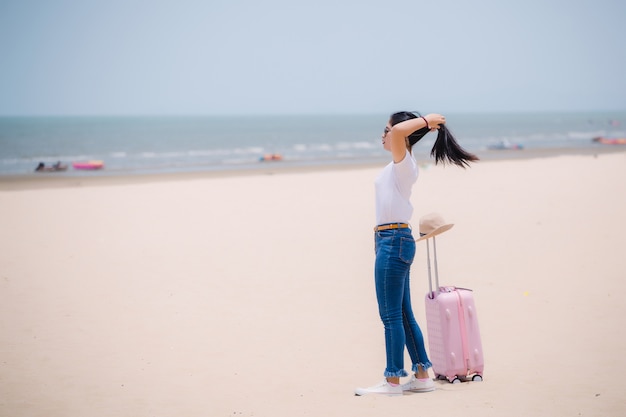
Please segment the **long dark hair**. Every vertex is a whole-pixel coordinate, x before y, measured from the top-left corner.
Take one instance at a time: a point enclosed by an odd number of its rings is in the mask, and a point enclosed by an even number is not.
[[[435,164],[441,163],[445,164],[450,163],[464,168],[469,167],[469,163],[480,160],[477,156],[466,151],[459,145],[452,134],[445,125],[440,125],[438,131],[437,138],[429,155],[435,159]],[[419,117],[423,117],[417,112],[408,112],[404,111],[395,113],[390,116],[390,124],[393,126],[401,122]],[[409,146],[411,148],[431,130],[427,126],[414,132],[408,136]]]

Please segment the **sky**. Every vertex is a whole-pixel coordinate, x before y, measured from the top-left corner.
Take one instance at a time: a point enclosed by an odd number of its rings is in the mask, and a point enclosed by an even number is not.
[[[626,0],[474,0],[379,0],[262,0],[0,0],[0,115],[152,115],[388,113],[399,110],[418,110],[426,112],[626,111]]]

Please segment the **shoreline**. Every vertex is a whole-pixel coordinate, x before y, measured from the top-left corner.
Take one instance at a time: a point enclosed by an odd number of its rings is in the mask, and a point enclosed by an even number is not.
[[[325,171],[339,171],[368,169],[382,166],[386,161],[372,162],[323,163],[306,165],[289,165],[278,162],[251,168],[183,171],[179,172],[123,174],[107,173],[103,175],[67,176],[60,176],[56,173],[37,173],[14,175],[0,175],[0,191],[13,191],[58,188],[67,188],[91,186],[103,186],[180,181],[215,178],[220,178],[314,172]],[[588,156],[596,156],[601,154],[626,153],[626,146],[607,146],[593,148],[553,148],[522,150],[485,150],[477,154],[481,162],[512,160],[523,160],[573,155]],[[432,163],[432,159],[417,158],[420,165]]]

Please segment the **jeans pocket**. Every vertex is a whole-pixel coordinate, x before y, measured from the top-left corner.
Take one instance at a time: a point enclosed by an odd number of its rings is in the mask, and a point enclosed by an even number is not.
[[[400,252],[399,256],[402,261],[409,264],[413,262],[415,256],[416,250],[416,244],[415,239],[402,237],[400,244]]]

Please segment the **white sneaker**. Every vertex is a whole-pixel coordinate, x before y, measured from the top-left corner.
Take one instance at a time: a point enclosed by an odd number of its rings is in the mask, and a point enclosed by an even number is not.
[[[402,389],[405,391],[418,392],[429,392],[435,390],[435,385],[432,379],[418,379],[412,374],[410,381],[402,385]]]
[[[357,388],[354,395],[361,396],[373,394],[381,394],[391,396],[399,396],[403,395],[403,385],[398,385],[394,386],[387,382],[386,378],[380,383],[371,387],[365,388]]]

